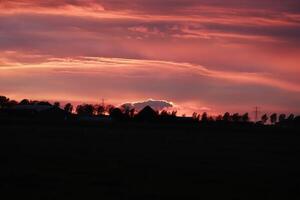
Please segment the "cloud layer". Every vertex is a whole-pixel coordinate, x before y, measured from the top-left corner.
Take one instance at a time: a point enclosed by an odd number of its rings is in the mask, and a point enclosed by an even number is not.
[[[35,97],[41,95],[46,98],[58,98],[72,100],[84,100],[95,101],[101,98],[108,98],[117,103],[130,102],[148,98],[163,99],[182,105],[188,110],[210,107],[216,113],[228,109],[247,111],[258,105],[268,110],[299,111],[298,105],[300,86],[300,57],[300,2],[293,0],[280,1],[268,0],[242,0],[230,0],[226,1],[216,0],[133,0],[129,1],[117,0],[66,0],[58,1],[42,0],[1,0],[0,5],[0,93],[18,97],[24,96]]]
[[[173,101],[181,112],[203,111],[203,107],[209,107],[211,112],[216,113],[227,110],[244,111],[252,109],[252,105],[261,105],[267,110],[273,110],[286,111],[290,110],[299,111],[296,109],[300,98],[299,85],[281,80],[266,74],[238,72],[227,72],[207,69],[206,67],[187,63],[182,63],[152,60],[110,58],[88,57],[81,57],[76,59],[62,59],[60,58],[47,60],[33,64],[12,64],[6,67],[0,68],[0,80],[1,90],[6,94],[14,98],[35,98],[56,99],[64,101],[73,101],[98,102],[103,98],[108,102],[116,104],[121,104],[125,102],[134,102],[140,99],[164,99],[167,101]]]

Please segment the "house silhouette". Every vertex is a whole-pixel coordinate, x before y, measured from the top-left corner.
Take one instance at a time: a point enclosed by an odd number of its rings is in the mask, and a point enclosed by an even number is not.
[[[137,119],[141,121],[153,121],[157,120],[159,115],[158,114],[156,111],[149,106],[147,106],[141,110],[136,116]]]

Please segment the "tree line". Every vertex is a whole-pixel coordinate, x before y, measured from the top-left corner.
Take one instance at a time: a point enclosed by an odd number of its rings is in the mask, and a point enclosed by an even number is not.
[[[116,119],[121,120],[142,119],[157,120],[159,119],[167,121],[173,121],[179,118],[187,118],[184,114],[182,117],[177,116],[177,111],[166,111],[168,110],[156,111],[149,107],[148,108],[138,112],[138,111],[125,105],[120,107],[116,107],[110,104],[105,105],[103,104],[81,104],[74,107],[70,102],[62,106],[59,101],[52,104],[47,101],[40,101],[24,99],[19,102],[15,100],[10,99],[5,96],[0,96],[0,110],[8,109],[18,105],[25,105],[50,106],[58,108],[65,111],[67,114],[81,116],[109,116]],[[194,112],[191,117],[188,118],[193,121],[206,123],[215,122],[240,123],[252,123],[249,116],[249,113],[240,114],[238,113],[231,114],[228,112],[222,115],[214,116],[210,116],[205,112],[201,114]],[[274,113],[270,115],[266,114],[262,114],[260,121],[254,123],[263,125],[266,124],[283,124],[300,123],[300,116],[281,114]]]

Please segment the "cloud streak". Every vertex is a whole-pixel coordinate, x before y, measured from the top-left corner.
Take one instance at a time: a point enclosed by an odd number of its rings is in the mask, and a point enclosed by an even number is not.
[[[277,93],[281,93],[294,95],[290,101],[295,101],[300,98],[300,86],[292,83],[282,81],[264,74],[228,72],[210,70],[202,66],[185,63],[179,63],[166,61],[111,58],[85,57],[87,58],[67,59],[51,59],[42,63],[34,64],[12,64],[9,66],[0,68],[1,86],[0,91],[6,91],[9,95],[18,94],[18,97],[30,94],[34,99],[34,93],[38,96],[46,97],[51,100],[57,98],[64,100],[84,100],[94,102],[102,98],[107,98],[118,104],[128,101],[129,102],[139,99],[149,98],[166,99],[173,101],[177,104],[198,104],[199,108],[206,106],[210,107],[215,106],[220,107],[235,102],[236,108],[252,101],[251,100],[253,93],[257,93],[261,96],[268,99]],[[227,98],[233,92],[243,94],[244,96],[235,97],[241,100],[236,101],[232,100],[228,102]],[[283,104],[281,99],[276,106],[284,105],[288,107],[290,103]],[[270,94],[263,93],[268,90]],[[245,92],[237,92],[245,90]]]
[[[36,65],[32,64],[16,64],[11,63],[6,66],[2,66],[0,70],[5,71],[5,70],[26,69],[49,69],[63,73],[92,73],[90,74],[100,73],[114,76],[116,75],[121,76],[144,77],[150,77],[155,75],[164,77],[167,76],[180,76],[180,74],[187,75],[195,75],[217,79],[227,80],[233,82],[239,83],[264,85],[289,91],[300,92],[300,85],[287,82],[274,78],[269,74],[234,72],[210,70],[203,66],[186,63],[179,63],[167,61],[153,60],[149,60],[114,58],[81,57],[83,58],[74,59],[70,58],[69,59],[53,58],[46,62],[40,63]],[[158,73],[163,72],[165,73]]]

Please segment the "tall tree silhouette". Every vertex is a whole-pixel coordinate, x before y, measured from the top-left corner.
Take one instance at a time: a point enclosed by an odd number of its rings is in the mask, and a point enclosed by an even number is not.
[[[232,120],[235,122],[240,122],[242,118],[239,114],[240,113],[236,113],[232,115]]]
[[[56,103],[55,101],[53,105],[58,108],[60,108],[60,102],[56,101]]]
[[[129,116],[130,118],[134,118],[134,117],[136,113],[136,111],[133,107],[129,112]]]
[[[201,120],[200,119],[200,114],[199,114],[195,112],[194,112],[192,116],[193,119],[197,121]]]
[[[105,112],[111,114],[111,113],[115,108],[115,106],[110,104],[109,104],[105,106]]]
[[[103,105],[96,105],[97,116],[98,115],[103,115],[105,112],[105,106]]]
[[[76,110],[77,114],[82,115],[90,116],[94,115],[95,109],[95,107],[91,104],[84,104],[82,105],[78,105],[76,108]]]
[[[227,122],[231,121],[231,117],[229,112],[226,112],[223,116],[223,121]]]
[[[125,104],[120,107],[120,108],[125,116],[127,118],[131,118],[132,113],[131,110],[132,110],[131,106],[127,105],[129,104]]]
[[[30,103],[30,101],[28,99],[24,99],[20,101],[19,104],[20,105],[29,105]]]
[[[287,119],[290,123],[291,122],[294,120],[295,116],[294,114],[290,114]]]
[[[270,116],[271,123],[274,124],[277,122],[277,115],[278,114],[274,113]]]
[[[241,117],[243,122],[249,122],[250,120],[249,115],[250,114],[246,113],[241,116],[243,117]]]
[[[284,114],[280,114],[279,117],[279,123],[283,123],[285,121],[286,117],[286,115]]]
[[[217,121],[219,122],[223,120],[223,116],[222,115],[218,115],[216,118],[216,122]]]
[[[68,113],[72,113],[73,109],[73,105],[71,103],[67,103],[64,107],[64,111],[66,111]]]
[[[174,118],[175,117],[177,116],[177,111],[172,111],[171,114]]]
[[[263,124],[267,123],[267,122],[269,118],[267,114],[265,114],[261,117],[261,121]]]
[[[0,109],[5,107],[8,102],[9,102],[9,98],[8,98],[4,96],[0,96]]]
[[[203,122],[207,122],[208,120],[208,116],[206,112],[205,111],[202,115],[201,120]]]

